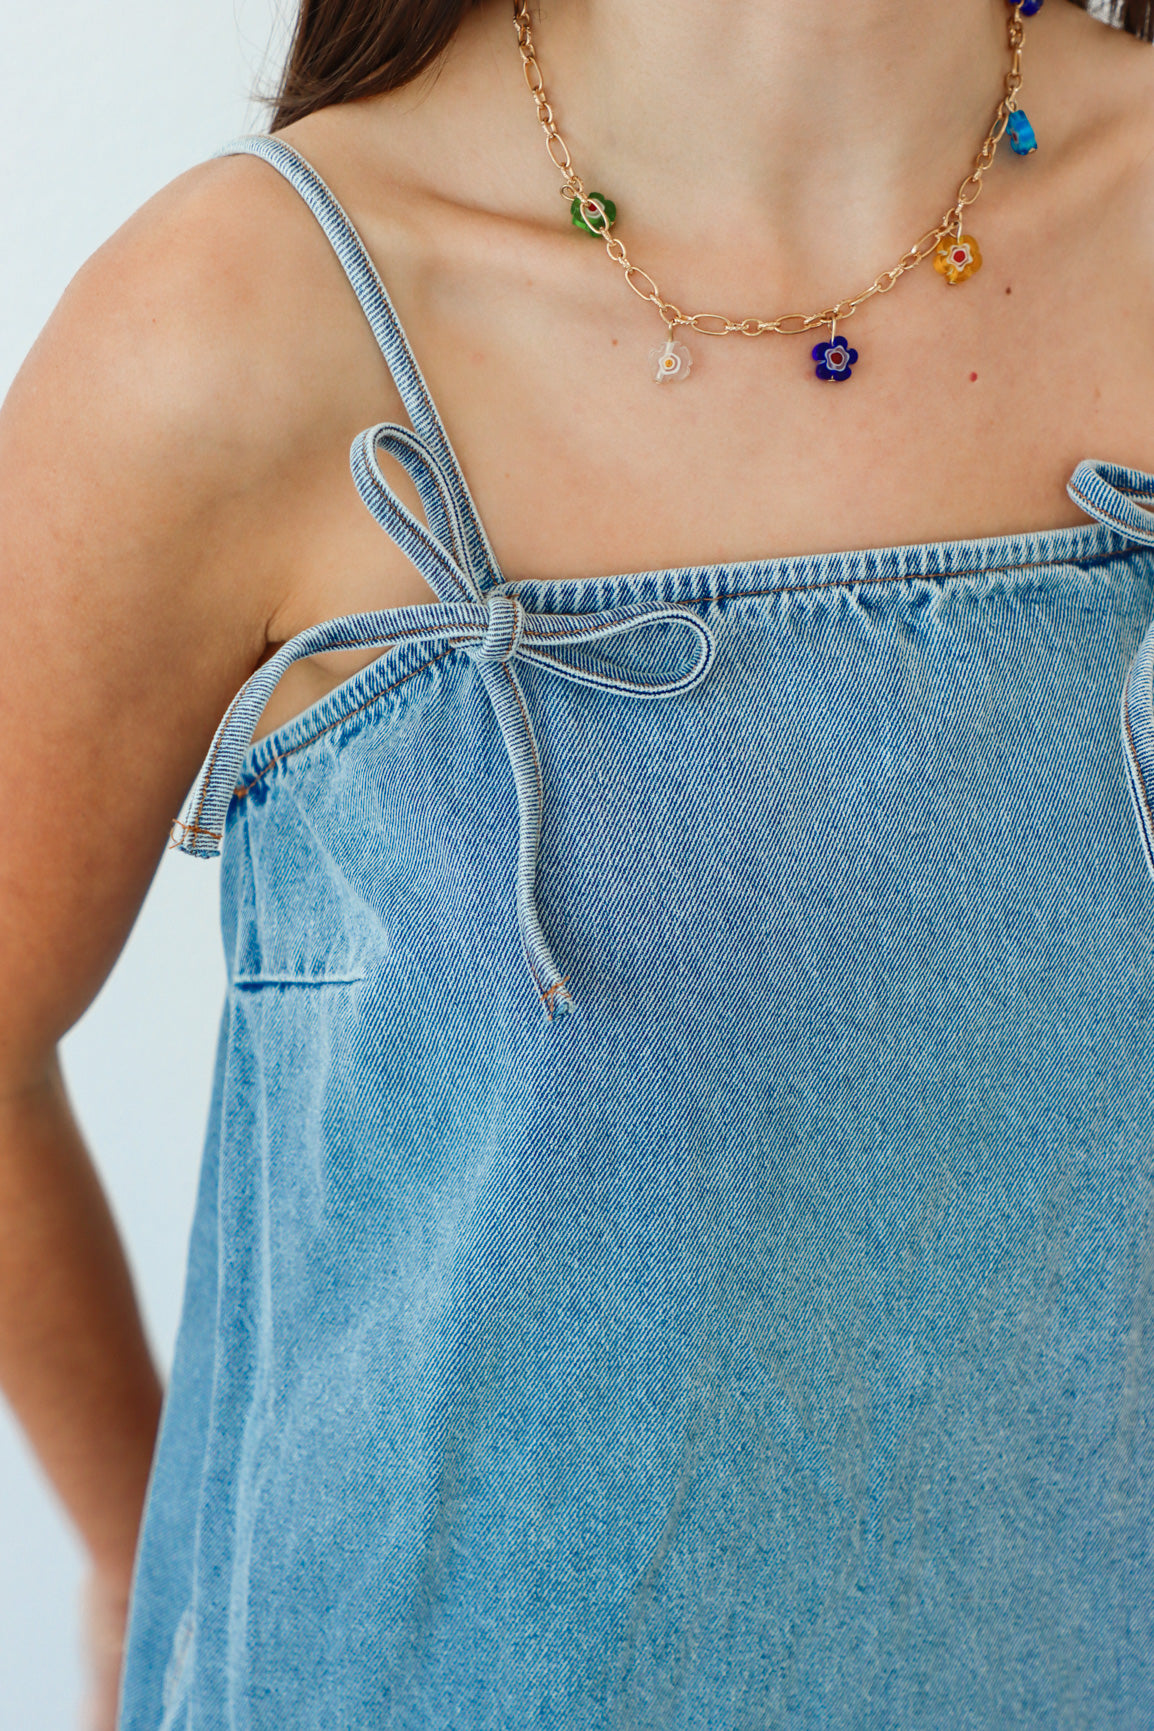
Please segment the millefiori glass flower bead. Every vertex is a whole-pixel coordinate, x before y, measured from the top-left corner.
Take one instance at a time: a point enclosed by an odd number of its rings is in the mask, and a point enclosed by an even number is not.
[[[818,363],[815,372],[817,379],[832,382],[844,382],[851,377],[853,367],[859,359],[858,351],[850,346],[843,338],[838,337],[819,343],[813,348],[812,357]]]
[[[1037,150],[1037,139],[1033,127],[1023,111],[1015,111],[1010,115],[1007,127],[1007,134],[1013,153],[1022,156],[1029,155]]]
[[[675,342],[671,335],[665,344],[650,350],[649,361],[652,375],[657,382],[671,382],[684,380],[690,372],[692,359],[689,349],[685,345]]]
[[[616,220],[617,208],[614,202],[599,192],[593,192],[585,201],[576,196],[570,204],[572,226],[599,237]]]
[[[970,279],[982,266],[982,256],[976,240],[970,234],[947,238],[940,244],[935,255],[935,269],[944,276],[948,284],[955,285]]]

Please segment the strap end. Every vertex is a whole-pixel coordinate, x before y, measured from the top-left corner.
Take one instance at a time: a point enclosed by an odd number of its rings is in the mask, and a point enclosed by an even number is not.
[[[169,850],[178,850],[196,858],[212,858],[221,855],[222,834],[195,823],[188,823],[178,818],[173,823],[170,831]]]

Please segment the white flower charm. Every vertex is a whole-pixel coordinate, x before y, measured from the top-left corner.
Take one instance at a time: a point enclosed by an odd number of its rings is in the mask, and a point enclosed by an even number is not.
[[[689,375],[692,362],[689,349],[684,345],[674,341],[671,334],[665,344],[650,351],[649,360],[652,375],[657,382],[683,380]]]

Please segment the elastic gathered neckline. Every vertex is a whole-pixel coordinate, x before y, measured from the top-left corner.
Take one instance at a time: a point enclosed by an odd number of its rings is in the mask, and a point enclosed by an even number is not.
[[[1079,525],[964,540],[726,562],[576,579],[520,579],[507,585],[532,611],[580,613],[650,601],[692,607],[717,616],[731,603],[772,601],[784,595],[924,581],[936,584],[1033,572],[1078,571],[1126,558],[1154,560],[1150,550],[1096,522]],[[381,655],[299,713],[249,746],[241,766],[238,789],[242,795],[280,763],[377,703],[415,676],[444,661],[452,650],[435,655],[403,648]]]

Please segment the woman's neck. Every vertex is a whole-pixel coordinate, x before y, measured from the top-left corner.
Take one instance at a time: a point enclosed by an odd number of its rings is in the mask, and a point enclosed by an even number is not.
[[[631,235],[707,232],[721,246],[754,229],[765,245],[803,252],[812,260],[862,249],[870,258],[913,241],[910,224],[929,223],[950,200],[991,122],[1007,65],[1005,0],[843,0],[821,7],[786,0],[546,0],[534,23],[537,48],[558,122],[584,175],[628,210]]]

